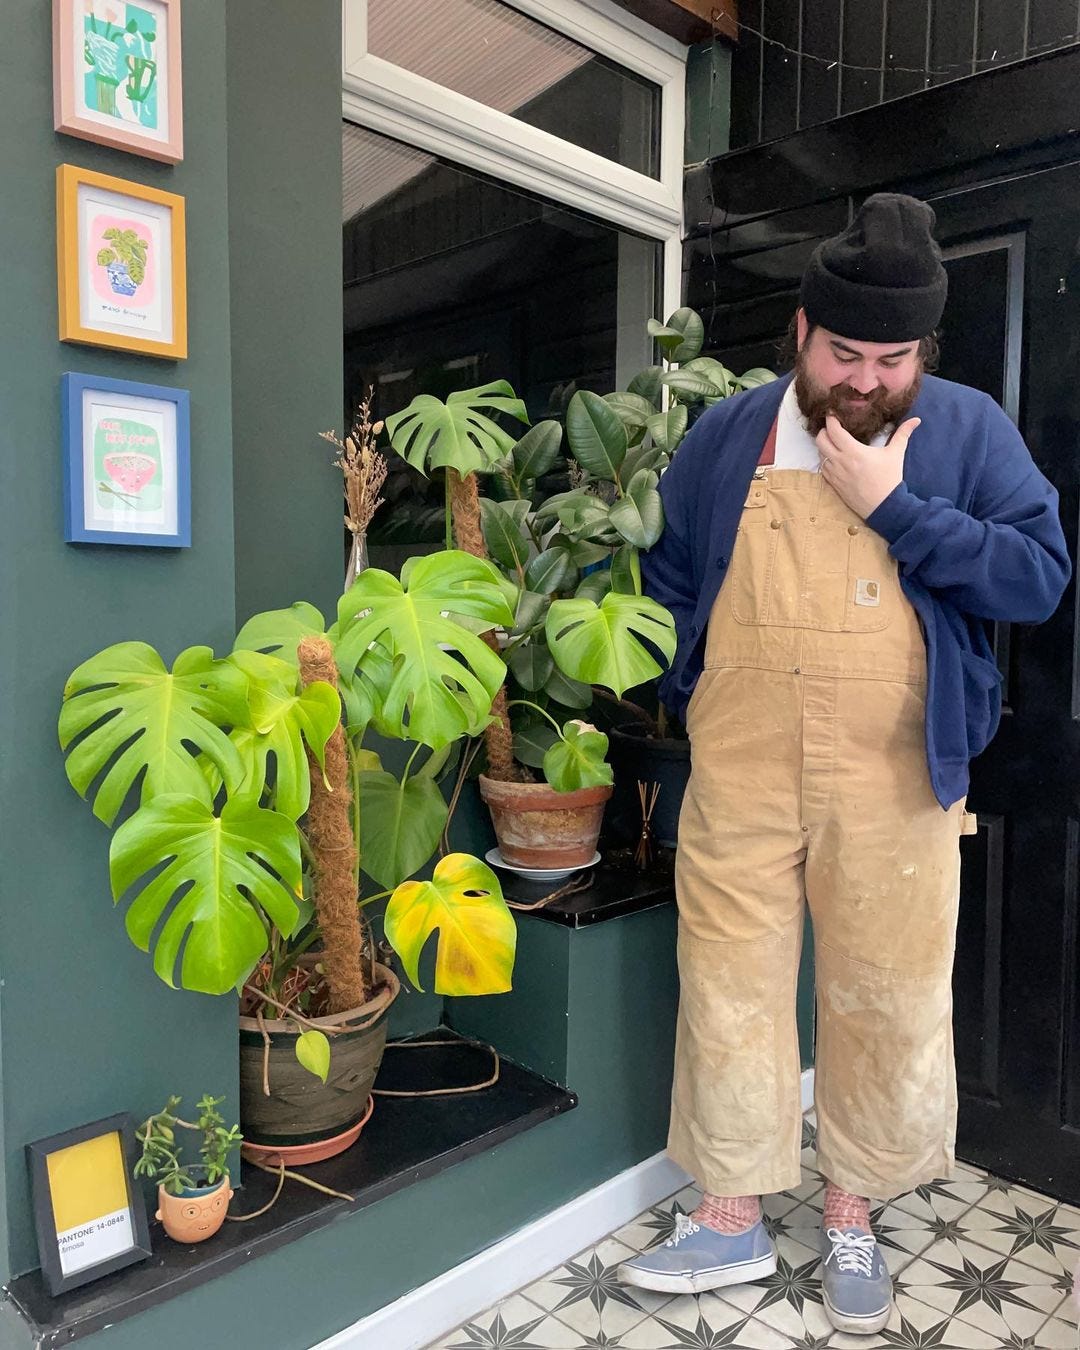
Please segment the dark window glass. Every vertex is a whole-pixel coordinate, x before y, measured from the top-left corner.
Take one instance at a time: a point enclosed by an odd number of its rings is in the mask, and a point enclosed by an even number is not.
[[[942,356],[940,372],[943,376],[983,391],[1000,404],[1005,402],[1006,329],[1008,314],[1008,250],[1000,247],[945,259],[949,278],[948,300],[941,324]]]
[[[373,388],[375,415],[381,419],[405,407],[420,392],[444,398],[452,391],[506,378],[525,402],[532,421],[563,414],[572,393],[583,387],[603,394],[621,386],[653,359],[645,323],[655,312],[661,245],[466,171],[347,122],[343,126],[344,232],[344,336],[346,423],[366,389]],[[416,473],[391,452],[385,505],[376,515],[369,537],[371,561],[389,567],[420,546],[439,547],[443,536],[443,486]]]

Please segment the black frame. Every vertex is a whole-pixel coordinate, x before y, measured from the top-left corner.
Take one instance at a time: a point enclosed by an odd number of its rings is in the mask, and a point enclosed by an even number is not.
[[[54,1297],[108,1275],[146,1258],[152,1254],[146,1208],[142,1195],[134,1186],[132,1169],[136,1158],[135,1125],[130,1113],[120,1113],[29,1143],[26,1147],[31,1180],[35,1226],[41,1270],[49,1291]],[[134,1244],[125,1251],[66,1276],[62,1272],[47,1165],[49,1155],[97,1137],[119,1134]]]

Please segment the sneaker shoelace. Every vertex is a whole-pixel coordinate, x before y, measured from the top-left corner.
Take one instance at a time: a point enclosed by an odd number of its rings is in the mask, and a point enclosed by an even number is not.
[[[663,1244],[667,1247],[676,1247],[685,1238],[699,1231],[699,1225],[688,1215],[681,1213],[675,1216],[675,1228],[671,1237]]]
[[[837,1267],[842,1273],[852,1273],[871,1278],[876,1240],[873,1234],[848,1234],[836,1228],[829,1228],[826,1233],[833,1247],[826,1260],[826,1265],[834,1260]]]

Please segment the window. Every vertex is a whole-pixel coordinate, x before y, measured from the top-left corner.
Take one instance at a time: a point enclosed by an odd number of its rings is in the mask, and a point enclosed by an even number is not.
[[[677,308],[680,292],[685,64],[686,48],[604,0],[431,0],[344,0],[342,115],[348,120],[433,155],[665,243],[664,308]],[[486,54],[497,37],[504,49],[496,70],[515,73],[509,82],[496,75]]]
[[[531,420],[562,416],[572,394],[581,387],[603,392],[622,386],[653,357],[645,323],[657,311],[662,244],[476,174],[347,122],[343,124],[345,380],[346,420],[369,388],[373,388],[376,416],[383,418],[405,407],[417,393],[446,394],[506,377],[528,406]],[[370,535],[371,560],[381,566],[396,566],[405,554],[442,541],[443,492],[392,456],[390,478]]]
[[[659,123],[661,86],[603,56],[499,0],[367,0],[368,51],[372,55],[580,147],[654,178],[659,176]]]
[[[534,419],[560,414],[576,388],[619,388],[654,358],[645,322],[680,305],[685,47],[604,0],[343,0],[343,141],[346,422],[370,385],[381,418],[405,406],[417,392],[445,394],[499,377],[510,379]],[[396,460],[370,535],[372,562],[392,568],[408,554],[442,542],[442,492]]]

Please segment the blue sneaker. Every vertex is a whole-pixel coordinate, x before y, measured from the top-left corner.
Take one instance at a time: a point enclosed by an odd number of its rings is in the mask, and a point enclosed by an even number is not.
[[[620,1265],[618,1275],[623,1283],[654,1291],[677,1293],[697,1293],[722,1287],[741,1284],[769,1276],[776,1271],[776,1255],[762,1222],[740,1235],[726,1235],[697,1223],[688,1215],[678,1214],[674,1234],[662,1244]]]
[[[871,1334],[879,1331],[888,1323],[893,1303],[891,1278],[884,1259],[873,1235],[858,1228],[839,1229],[831,1227],[821,1233],[824,1305],[829,1320],[837,1330],[851,1334]]]

